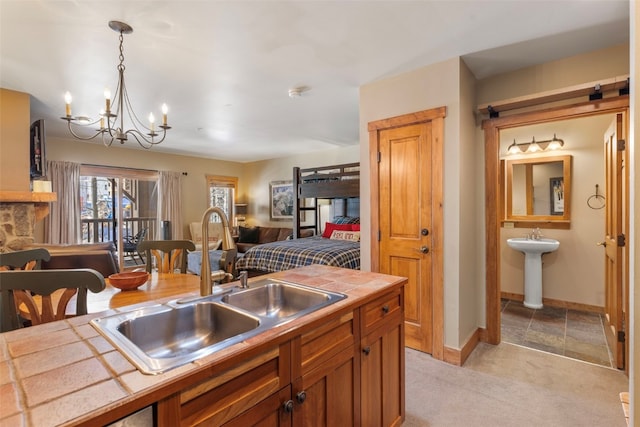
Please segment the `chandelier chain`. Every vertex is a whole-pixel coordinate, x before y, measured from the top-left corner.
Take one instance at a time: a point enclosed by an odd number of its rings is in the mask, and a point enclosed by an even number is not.
[[[120,63],[117,68],[119,70],[123,70],[125,69],[124,62],[123,43],[123,33],[121,30],[119,38],[119,53],[120,51],[119,57]]]

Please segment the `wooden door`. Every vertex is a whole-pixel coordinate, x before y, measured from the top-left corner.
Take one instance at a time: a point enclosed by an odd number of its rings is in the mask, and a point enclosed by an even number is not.
[[[609,346],[613,354],[614,362],[619,369],[623,369],[625,365],[625,337],[623,312],[624,268],[623,248],[625,244],[624,209],[624,187],[625,183],[623,165],[624,154],[623,125],[623,115],[618,113],[604,135],[605,179],[606,192],[605,239],[601,244],[605,247],[605,332]]]
[[[432,122],[418,124],[384,130],[379,133],[379,200],[380,250],[379,254],[380,272],[395,275],[407,277],[409,282],[405,288],[405,328],[406,346],[432,354],[432,284],[431,280],[432,258],[431,254],[433,230],[432,217]]]

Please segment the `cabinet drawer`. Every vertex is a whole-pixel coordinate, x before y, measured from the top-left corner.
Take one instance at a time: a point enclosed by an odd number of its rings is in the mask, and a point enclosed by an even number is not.
[[[355,337],[354,312],[349,312],[341,316],[329,319],[321,326],[294,339],[293,342],[293,354],[299,354],[300,363],[297,367],[294,363],[292,377],[295,378],[306,374],[324,363],[333,357],[337,353],[346,348],[353,348],[358,338]]]
[[[361,308],[361,319],[363,331],[362,335],[364,336],[384,323],[384,320],[402,313],[402,300],[401,291],[399,290],[387,294],[367,304]]]
[[[290,359],[289,355],[290,349],[288,344],[273,349],[246,361],[237,366],[214,377],[209,378],[190,388],[183,391],[180,395],[180,416],[182,425],[220,425],[249,409],[264,399],[278,392],[290,382],[289,367]]]

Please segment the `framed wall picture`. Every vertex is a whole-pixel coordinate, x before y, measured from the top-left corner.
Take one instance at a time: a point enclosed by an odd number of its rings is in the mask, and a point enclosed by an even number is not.
[[[563,177],[556,177],[554,178],[550,178],[550,211],[551,215],[564,215],[564,182]]]
[[[271,218],[276,220],[280,219],[287,220],[285,219],[293,220],[293,211],[294,197],[292,181],[274,181],[270,183],[270,214]]]

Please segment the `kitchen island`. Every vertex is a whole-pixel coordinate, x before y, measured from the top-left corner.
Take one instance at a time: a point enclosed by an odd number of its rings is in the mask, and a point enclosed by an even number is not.
[[[130,308],[126,307],[0,334],[0,425],[106,425],[144,409],[153,416],[155,425],[252,425],[259,422],[263,425],[400,425],[404,418],[404,309],[403,288],[407,281],[401,277],[316,265],[264,276],[346,294],[347,298],[190,363],[158,375],[145,375],[140,372],[89,324],[90,319]]]

